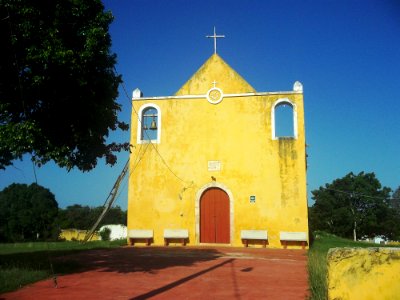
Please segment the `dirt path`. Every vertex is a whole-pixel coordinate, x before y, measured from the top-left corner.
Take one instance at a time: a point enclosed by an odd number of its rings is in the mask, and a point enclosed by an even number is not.
[[[306,267],[307,260],[306,251],[302,250],[290,250],[231,248],[153,247],[140,248],[125,247],[116,249],[88,251],[73,257],[69,256],[63,259],[70,261],[75,260],[83,263],[82,271],[70,275],[58,276],[58,288],[54,288],[52,280],[45,280],[11,293],[0,295],[0,299],[83,299],[87,300],[96,299],[213,299],[305,299],[308,294],[307,272]]]

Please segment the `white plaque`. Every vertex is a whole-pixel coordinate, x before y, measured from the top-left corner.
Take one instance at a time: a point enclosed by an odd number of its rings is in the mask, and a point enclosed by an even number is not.
[[[219,161],[208,161],[208,171],[220,171],[221,169],[221,162]]]

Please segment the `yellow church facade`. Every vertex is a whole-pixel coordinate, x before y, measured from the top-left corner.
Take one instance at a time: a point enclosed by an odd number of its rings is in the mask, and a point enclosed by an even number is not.
[[[220,245],[279,248],[300,248],[308,246],[308,227],[306,185],[306,159],[303,96],[302,85],[296,81],[292,90],[284,92],[258,92],[224,61],[216,52],[199,69],[173,96],[157,97],[144,97],[139,89],[133,91],[131,133],[131,146],[128,197],[128,239],[133,243],[147,242],[153,245],[175,244],[196,245]],[[277,110],[282,107],[290,108],[290,136],[277,136]]]

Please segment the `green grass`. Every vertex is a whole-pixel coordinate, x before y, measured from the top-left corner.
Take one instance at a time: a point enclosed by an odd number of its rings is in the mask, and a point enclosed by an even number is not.
[[[76,263],[71,263],[71,261],[63,262],[58,260],[54,261],[56,257],[64,256],[91,249],[108,248],[118,247],[126,244],[126,240],[121,240],[117,241],[95,241],[86,243],[74,242],[38,242],[26,243],[0,244],[0,294],[17,289],[25,285],[41,280],[53,277],[52,267],[56,274],[66,274],[78,270],[80,266]]]
[[[377,247],[377,245],[375,244],[363,242],[355,242],[351,240],[338,237],[334,235],[322,232],[314,232],[314,241],[308,253],[308,265],[309,283],[311,294],[310,300],[327,300],[327,254],[330,248],[343,247]]]

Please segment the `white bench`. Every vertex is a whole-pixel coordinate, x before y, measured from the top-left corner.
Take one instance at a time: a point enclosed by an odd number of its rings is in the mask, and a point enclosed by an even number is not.
[[[146,245],[149,246],[153,238],[153,230],[149,229],[130,229],[128,232],[129,244],[133,246],[135,242],[135,240],[144,240],[146,241]]]
[[[185,246],[187,241],[189,237],[189,231],[186,229],[165,229],[164,232],[164,245],[168,247],[169,241],[174,239],[177,240],[180,240],[183,246]]]
[[[287,242],[301,242],[303,250],[305,247],[305,245],[307,241],[307,233],[305,232],[280,232],[280,239],[285,249],[287,248]]]
[[[249,241],[254,240],[261,240],[265,249],[268,238],[267,230],[241,230],[241,238],[243,241],[245,245],[245,247],[249,247],[248,246]]]

